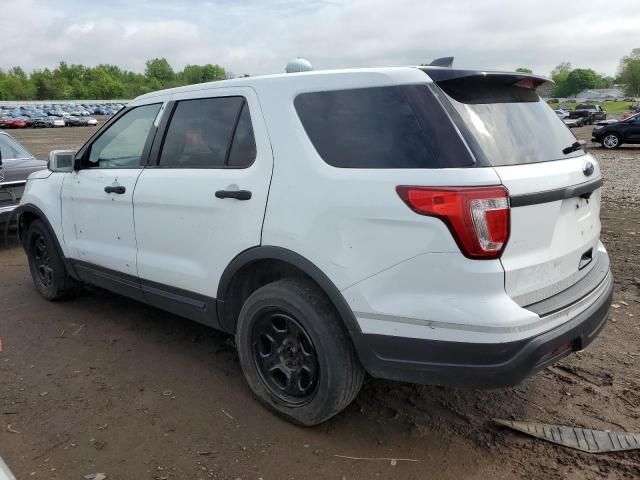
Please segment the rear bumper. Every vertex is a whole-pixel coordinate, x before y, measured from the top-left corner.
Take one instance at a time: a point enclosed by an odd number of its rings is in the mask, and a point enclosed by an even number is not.
[[[374,377],[415,383],[477,388],[495,388],[511,386],[574,351],[583,349],[593,341],[605,324],[613,297],[613,280],[610,272],[604,280],[606,284],[599,297],[586,309],[558,327],[527,339],[503,343],[468,343],[399,337],[373,334],[353,333],[353,339],[364,367]]]

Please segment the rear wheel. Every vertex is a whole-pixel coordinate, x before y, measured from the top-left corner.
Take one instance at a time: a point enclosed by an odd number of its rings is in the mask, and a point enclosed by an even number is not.
[[[240,313],[236,338],[241,366],[251,389],[262,402],[277,413],[298,424],[310,426],[324,422],[346,408],[358,394],[364,378],[364,371],[359,362],[349,336],[333,306],[325,295],[310,281],[295,279],[283,279],[256,290],[246,301]]]
[[[601,144],[604,148],[609,149],[614,149],[618,148],[621,144],[621,140],[620,136],[614,133],[608,133],[603,136]]]
[[[57,300],[68,296],[76,291],[78,284],[67,274],[64,264],[53,239],[47,228],[41,220],[34,220],[29,226],[25,239],[25,248],[33,281],[36,288],[41,295],[48,300]]]

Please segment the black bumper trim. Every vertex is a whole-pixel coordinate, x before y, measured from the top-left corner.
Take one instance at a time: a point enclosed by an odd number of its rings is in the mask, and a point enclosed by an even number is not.
[[[613,296],[613,277],[609,275],[606,281],[608,285],[600,297],[584,311],[557,328],[536,336],[514,342],[490,344],[439,341],[359,333],[352,333],[353,340],[364,368],[374,377],[414,383],[473,388],[498,388],[516,385],[525,378],[574,351],[583,349],[593,341],[605,324]]]
[[[541,317],[552,314],[569,307],[589,295],[598,288],[610,273],[610,263],[608,255],[603,252],[598,252],[597,257],[593,260],[594,264],[591,270],[577,282],[570,287],[552,296],[537,302],[522,307],[537,314]]]

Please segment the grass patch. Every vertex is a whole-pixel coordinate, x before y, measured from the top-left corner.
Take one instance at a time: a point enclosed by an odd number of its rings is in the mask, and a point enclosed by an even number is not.
[[[605,102],[600,104],[604,110],[608,113],[615,114],[626,112],[631,112],[630,107],[636,103],[630,102],[624,102]],[[577,104],[574,102],[568,103],[564,102],[562,103],[550,103],[549,106],[553,109],[562,109],[573,110]],[[589,103],[585,102],[587,104]]]

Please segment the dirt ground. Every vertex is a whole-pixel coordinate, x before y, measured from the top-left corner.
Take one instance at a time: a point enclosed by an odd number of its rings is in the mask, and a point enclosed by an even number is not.
[[[518,419],[611,430],[640,431],[640,278],[638,250],[640,243],[640,147],[626,146],[612,153],[593,145],[591,151],[600,159],[605,177],[602,238],[610,253],[615,280],[615,297],[608,324],[593,345],[532,377],[516,388],[487,391],[469,391],[368,380],[358,399],[342,415],[314,429],[295,427],[270,414],[255,401],[244,381],[230,337],[166,313],[105,292],[91,291],[73,300],[50,304],[39,297],[32,285],[23,251],[15,245],[0,249],[0,337],[4,345],[0,357],[0,454],[20,479],[81,479],[88,474],[103,472],[111,479],[369,479],[373,478],[416,479],[603,479],[640,478],[640,452],[593,455],[558,447],[492,425],[492,418]],[[41,158],[52,148],[77,148],[94,129],[72,128],[56,130],[29,130],[10,132]],[[355,460],[337,456],[410,459],[417,461]],[[575,130],[579,137],[589,140],[590,126]]]

